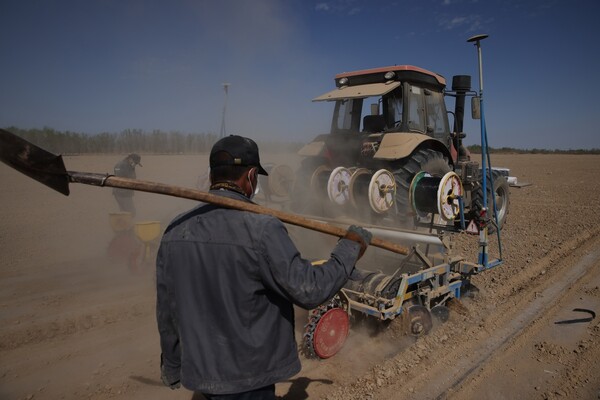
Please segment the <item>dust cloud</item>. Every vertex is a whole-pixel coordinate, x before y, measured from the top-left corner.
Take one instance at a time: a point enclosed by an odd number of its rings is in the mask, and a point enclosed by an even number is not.
[[[3,355],[3,365],[0,369],[0,379],[0,397],[17,398],[39,391],[50,397],[63,393],[66,384],[75,399],[82,393],[96,393],[99,398],[109,397],[116,393],[153,391],[157,388],[134,379],[123,380],[123,376],[133,375],[154,381],[159,370],[158,334],[154,317],[155,292],[154,279],[154,259],[160,235],[149,246],[149,258],[144,246],[133,237],[125,244],[123,252],[111,252],[112,245],[120,234],[111,227],[110,214],[119,211],[111,189],[81,184],[70,184],[71,194],[67,197],[0,163],[0,179],[8,190],[0,191],[0,221],[0,250],[2,257],[0,268],[0,325],[0,350]],[[208,155],[141,155],[143,167],[136,167],[137,179],[197,189],[205,179],[208,168]],[[133,223],[159,222],[162,232],[174,217],[198,205],[196,201],[136,191],[133,198],[137,211]],[[304,257],[312,260],[327,259],[339,238],[288,225],[289,233]],[[112,173],[114,165],[126,155],[95,155],[91,156],[64,156],[64,163],[68,171],[100,173]],[[291,153],[266,153],[260,156],[263,164],[276,165],[286,164],[295,170],[299,164],[299,158]],[[35,373],[21,361],[36,352],[36,365],[50,366],[33,386],[29,377]],[[285,203],[276,198],[266,199],[264,193],[256,198],[258,204],[290,211]],[[297,337],[300,341],[307,318],[305,310],[298,309],[296,316]],[[365,342],[359,329],[350,339]],[[384,353],[395,351],[386,347]],[[128,252],[133,249],[133,261]],[[368,254],[376,251],[370,247]]]

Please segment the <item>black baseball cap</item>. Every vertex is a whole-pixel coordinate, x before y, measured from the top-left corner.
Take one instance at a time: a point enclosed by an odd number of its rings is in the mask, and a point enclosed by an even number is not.
[[[256,167],[258,168],[258,173],[264,175],[268,175],[267,171],[260,165],[259,152],[257,144],[252,139],[236,135],[232,135],[219,139],[213,146],[210,155],[210,167],[213,168],[221,166],[232,165]],[[230,155],[231,159],[224,160],[214,156],[220,152],[224,152]]]

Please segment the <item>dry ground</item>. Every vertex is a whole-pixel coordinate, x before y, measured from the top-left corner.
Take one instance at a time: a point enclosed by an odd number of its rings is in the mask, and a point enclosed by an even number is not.
[[[320,361],[303,359],[303,372],[276,387],[278,394],[286,399],[321,398],[336,399],[419,399],[442,398],[469,399],[559,398],[600,399],[600,319],[570,324],[555,324],[561,321],[588,317],[574,308],[600,311],[600,166],[600,156],[574,155],[504,155],[491,158],[494,165],[508,167],[519,180],[533,183],[531,187],[511,189],[511,207],[507,226],[502,232],[503,265],[473,278],[481,292],[454,305],[449,322],[436,328],[429,336],[417,340],[396,335],[393,328],[374,336],[355,328],[343,350],[330,360]],[[0,163],[0,205],[0,393],[0,399],[192,399],[192,394],[185,390],[171,391],[161,385],[158,372],[158,338],[154,317],[154,286],[152,261],[140,258],[139,269],[132,271],[124,261],[107,256],[108,247],[114,235],[107,216],[117,208],[110,189],[71,184],[72,195],[65,197]],[[194,187],[205,168],[206,157],[146,156],[137,176],[141,179]],[[138,208],[138,221],[160,221],[165,225],[172,217],[194,205],[191,201],[138,193],[135,198]],[[119,157],[65,157],[68,170],[108,173]],[[475,261],[477,253],[477,237],[457,235],[455,251]],[[279,162],[286,157],[265,157],[267,162]],[[495,246],[491,255],[499,254]]]

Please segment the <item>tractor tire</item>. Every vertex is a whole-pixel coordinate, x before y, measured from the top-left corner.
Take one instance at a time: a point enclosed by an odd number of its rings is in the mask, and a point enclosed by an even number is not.
[[[442,177],[448,172],[453,170],[447,157],[437,151],[430,149],[418,149],[395,168],[393,173],[395,178],[396,186],[396,194],[395,203],[397,220],[402,227],[409,228],[411,217],[409,217],[414,214],[409,201],[409,195],[410,185],[414,176],[419,172],[424,171],[436,177]]]
[[[492,170],[493,184],[498,217],[498,226],[500,230],[504,227],[509,210],[510,199],[509,198],[509,185],[507,179],[501,173]],[[469,214],[469,217],[474,218],[478,218],[483,204],[483,189],[481,185],[474,193],[472,210]],[[488,187],[488,194],[487,198],[488,202],[488,216],[493,219],[493,206],[492,193]],[[488,226],[488,233],[492,233],[496,232],[496,224],[495,221]]]

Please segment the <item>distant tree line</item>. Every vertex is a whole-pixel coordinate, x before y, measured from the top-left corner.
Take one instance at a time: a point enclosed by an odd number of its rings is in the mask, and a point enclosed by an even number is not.
[[[176,131],[166,132],[159,130],[148,132],[138,129],[126,129],[119,133],[108,133],[90,134],[67,131],[60,131],[50,128],[24,130],[16,127],[9,127],[5,129],[53,153],[66,155],[83,154],[125,154],[134,152],[145,154],[202,154],[209,153],[211,148],[218,136],[212,133],[184,133]],[[587,149],[552,150],[546,149],[519,149],[510,147],[494,148],[489,147],[489,153],[496,154],[600,154],[600,148]],[[258,142],[262,152],[276,152],[297,151],[304,143],[268,140],[268,142]],[[481,145],[471,145],[466,147],[473,153],[481,153]]]
[[[26,130],[13,127],[9,127],[5,129],[46,150],[53,153],[66,155],[85,154],[125,154],[129,153],[154,154],[200,154],[209,153],[212,146],[218,139],[217,135],[210,133],[184,133],[176,131],[166,132],[158,130],[147,132],[140,129],[126,129],[119,133],[108,133],[90,134],[66,131],[60,131],[46,127],[42,129],[30,129]],[[268,143],[260,143],[261,150],[270,151],[282,151],[297,150],[301,144],[269,141]]]

